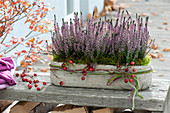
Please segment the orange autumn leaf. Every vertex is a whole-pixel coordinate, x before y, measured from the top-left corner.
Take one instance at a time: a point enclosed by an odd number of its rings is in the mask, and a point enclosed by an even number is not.
[[[23,61],[22,67],[24,68],[28,66],[28,63],[24,62]]]
[[[20,56],[20,52],[16,52],[18,53],[14,53],[18,55],[16,56]]]
[[[43,13],[41,13],[40,18],[44,17],[43,16]]]
[[[43,29],[44,26],[43,25],[39,25],[38,27],[40,30]]]
[[[36,39],[32,38],[28,41],[31,42],[33,43],[35,40]]]
[[[27,53],[27,51],[26,50],[22,50],[21,53]]]
[[[37,43],[38,44],[40,44],[44,41],[42,40]]]
[[[46,29],[43,30],[47,33],[48,33],[48,30]]]
[[[35,26],[34,31],[37,31],[37,27],[36,28]]]
[[[41,33],[44,33],[44,30],[41,30]]]
[[[36,51],[33,51],[32,54],[37,54],[36,53]],[[31,55],[33,56],[35,55]]]
[[[34,25],[35,23],[35,21],[31,21],[31,24]]]
[[[33,29],[33,26],[31,24],[29,28],[32,29]]]
[[[24,44],[31,45],[29,44],[31,43],[27,42]]]
[[[35,21],[39,19],[38,18],[34,18]]]
[[[22,65],[24,63],[23,59],[20,63]]]
[[[37,31],[40,32],[42,30],[40,29]]]

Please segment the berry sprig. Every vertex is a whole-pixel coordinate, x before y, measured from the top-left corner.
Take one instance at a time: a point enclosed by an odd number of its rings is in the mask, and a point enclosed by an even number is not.
[[[18,77],[20,76],[22,80],[22,82],[24,82],[28,83],[27,87],[30,89],[32,89],[32,87],[35,87],[37,90],[38,91],[42,90],[41,89],[41,87],[38,87],[38,84],[41,83],[38,79],[35,78],[38,76],[37,73],[35,73],[32,75],[31,75],[27,73],[27,69],[24,69],[22,73],[21,74],[17,73],[15,74],[17,78]],[[46,85],[46,82],[42,82],[43,85]]]

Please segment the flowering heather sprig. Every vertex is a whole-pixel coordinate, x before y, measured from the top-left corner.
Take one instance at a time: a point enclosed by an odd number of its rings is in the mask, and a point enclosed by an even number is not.
[[[145,24],[140,16],[136,15],[136,20],[133,20],[129,14],[126,10],[127,15],[126,17],[123,10],[121,14],[119,9],[117,16],[117,18],[115,24],[113,24],[112,20],[106,22],[106,18],[103,22],[101,19],[97,22],[94,21],[94,17],[92,17],[92,19],[87,21],[87,24],[86,29],[83,22],[82,12],[79,20],[78,15],[78,13],[74,13],[74,20],[73,18],[74,24],[70,18],[70,22],[69,26],[68,23],[63,20],[61,29],[61,33],[56,20],[54,21],[55,31],[54,35],[52,36],[53,46],[54,50],[58,56],[64,59],[70,58],[75,59],[84,59],[88,60],[87,63],[91,62],[92,63],[96,63],[99,59],[104,57],[113,59],[121,64],[129,63],[136,60],[137,59],[143,59],[147,54],[149,52],[150,46],[151,45],[153,45],[154,41],[151,40],[151,44],[149,42],[148,19],[148,17],[146,17]]]

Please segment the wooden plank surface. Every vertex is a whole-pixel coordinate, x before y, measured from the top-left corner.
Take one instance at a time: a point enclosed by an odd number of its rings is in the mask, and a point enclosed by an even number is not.
[[[10,87],[5,90],[1,90],[0,95],[0,99],[9,100],[29,101],[44,102],[48,102],[66,104],[80,105],[91,106],[107,107],[120,108],[120,106],[123,108],[130,108],[131,106],[129,102],[129,96],[128,98],[129,91],[120,91],[112,90],[98,89],[78,88],[59,87],[52,85],[48,80],[47,86],[44,86],[41,91],[37,91],[36,89],[28,89],[22,82],[18,82],[18,85],[14,86],[15,87]],[[140,99],[139,97],[136,97],[135,104],[135,108],[137,109],[141,109],[157,111],[161,111],[164,109],[165,105],[165,101],[169,87],[170,82],[169,80],[165,80],[153,79],[152,86],[150,89],[143,91],[138,92],[143,96],[144,96],[144,99]],[[47,79],[50,76],[46,76]]]

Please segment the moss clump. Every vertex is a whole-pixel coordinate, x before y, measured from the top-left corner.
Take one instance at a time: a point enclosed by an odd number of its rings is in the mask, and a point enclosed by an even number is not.
[[[62,62],[66,62],[70,60],[72,60],[74,63],[79,64],[91,64],[91,63],[88,58],[84,57],[75,59],[72,58],[64,59],[61,57],[57,55],[53,55],[53,61]],[[118,61],[112,58],[104,57],[102,57],[96,60],[97,65],[98,64],[111,65],[118,65]],[[147,66],[151,61],[153,59],[151,57],[147,55],[147,56],[142,59],[137,59],[133,62],[135,62],[135,65]]]

